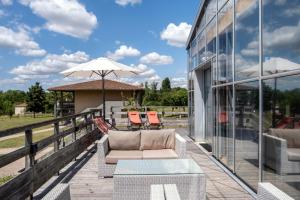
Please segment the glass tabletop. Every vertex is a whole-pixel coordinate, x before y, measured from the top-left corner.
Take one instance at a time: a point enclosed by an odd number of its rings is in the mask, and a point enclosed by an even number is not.
[[[118,161],[114,175],[161,175],[182,174],[203,174],[203,171],[193,159],[160,159],[158,160],[122,160]]]

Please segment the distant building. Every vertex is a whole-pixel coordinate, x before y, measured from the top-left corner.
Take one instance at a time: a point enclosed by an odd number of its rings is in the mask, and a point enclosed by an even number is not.
[[[15,105],[15,115],[24,115],[26,111],[27,107],[27,104],[26,103],[23,103]]]
[[[96,81],[91,81],[79,83],[60,86],[54,87],[47,89],[50,91],[55,91],[57,94],[57,98],[55,108],[55,112],[56,116],[60,116],[84,112],[91,108],[102,108],[102,80],[94,80]],[[128,98],[133,97],[135,98],[135,104],[140,105],[142,99],[142,95],[144,91],[143,87],[139,86],[132,85],[116,81],[109,80],[105,80],[106,114],[110,111],[111,106],[123,106],[124,103]],[[73,99],[66,99],[63,94],[67,92],[72,94]]]

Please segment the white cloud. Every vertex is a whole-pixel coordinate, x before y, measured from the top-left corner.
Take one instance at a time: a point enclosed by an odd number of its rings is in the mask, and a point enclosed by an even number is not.
[[[15,53],[26,56],[42,56],[46,54],[45,50],[40,48],[38,43],[34,41],[32,37],[30,35],[25,29],[21,28],[17,31],[7,28],[3,26],[0,26],[0,47],[5,48],[10,48],[15,49]]]
[[[241,50],[241,54],[244,56],[255,56],[259,55],[259,43],[256,39],[255,41],[250,42],[245,49]]]
[[[129,4],[132,6],[136,4],[138,4],[142,3],[142,0],[115,0],[115,3],[121,6],[127,6]]]
[[[284,12],[283,12],[286,17],[290,17],[299,16],[300,14],[300,6],[296,6],[294,7],[290,7],[284,10]]]
[[[1,4],[7,6],[12,5],[13,4],[13,0],[0,0]]]
[[[45,57],[42,59],[30,62],[25,65],[21,65],[14,68],[9,72],[18,76],[17,77],[25,79],[27,79],[31,77],[34,78],[45,78],[46,75],[50,75],[57,74],[62,71],[69,68],[81,63],[85,62],[89,60],[89,55],[88,55],[84,52],[80,51],[76,51],[78,52],[67,54],[65,53],[61,55],[53,54],[49,54]]]
[[[185,23],[187,22],[183,22],[178,25],[178,26],[173,23],[170,23],[167,27],[167,28],[162,31],[160,36],[162,40],[166,40],[169,45],[177,47],[184,47],[189,35],[192,25]]]
[[[178,87],[187,88],[187,77],[174,77],[170,79],[171,83],[171,86],[174,87]]]
[[[147,54],[140,58],[140,62],[146,64],[163,65],[172,64],[173,62],[173,58],[170,56],[165,55],[161,55],[155,52],[150,52],[152,53]]]
[[[300,36],[299,38],[300,32],[300,20],[297,25],[293,26],[284,26],[271,30],[266,30],[263,35],[264,39],[264,46],[269,48],[270,49],[299,49],[300,41]]]
[[[4,11],[0,9],[0,18],[4,16],[5,16],[5,12]]]
[[[24,5],[30,7],[33,13],[43,18],[47,21],[44,27],[49,30],[55,32],[71,36],[73,37],[87,39],[91,35],[93,30],[97,25],[97,19],[95,15],[91,12],[89,12],[85,9],[84,5],[80,4],[77,0],[50,0],[52,1],[46,0],[19,0]]]
[[[115,50],[115,52],[113,52],[113,53],[109,51],[106,53],[107,57],[108,57],[114,60],[120,60],[125,58],[126,57],[132,57],[139,56],[141,54],[139,50],[132,47],[130,46],[122,45],[118,48],[120,49]]]

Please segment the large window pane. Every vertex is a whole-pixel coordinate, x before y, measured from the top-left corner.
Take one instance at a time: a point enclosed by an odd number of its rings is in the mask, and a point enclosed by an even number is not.
[[[224,4],[224,3],[228,1],[229,0],[218,0],[218,7],[219,11],[221,8]]]
[[[232,118],[232,86],[224,86],[226,87],[221,87],[217,89],[216,110],[215,123],[216,121],[218,140],[217,138],[218,152],[218,159],[227,166],[232,169],[233,165],[233,141]]]
[[[299,0],[277,1],[265,0],[263,10],[264,14],[263,19],[264,28],[263,29],[263,51],[264,49],[263,69],[264,75],[266,75],[288,71],[300,69],[300,58],[299,54],[300,50],[300,39],[299,35],[300,31],[300,25],[299,21],[300,15],[299,8],[300,4]]]
[[[235,9],[236,13],[236,24],[235,28],[236,33],[235,54],[235,70],[236,80],[238,80],[256,77],[259,75],[259,5],[258,0],[236,0],[236,5]]]
[[[210,59],[212,57],[216,55],[216,16],[208,25],[206,29],[206,59]]]
[[[232,36],[233,28],[232,24],[233,22],[233,5],[232,0],[226,4],[220,12],[219,14],[218,23],[218,75],[218,79],[219,83],[224,83],[232,81],[232,53],[233,47],[232,49],[233,40]]]
[[[206,60],[205,55],[206,54],[205,51],[205,31],[202,31],[198,36],[197,38],[198,42],[198,65],[202,63]]]
[[[206,19],[207,23],[216,15],[217,7],[217,0],[209,0],[208,5],[207,3],[206,14]]]
[[[267,80],[263,82],[264,90],[263,102],[264,108],[264,118],[263,122],[264,126],[263,143],[263,181],[270,182],[296,199],[300,199],[300,75],[294,76],[284,77]]]
[[[235,85],[236,97],[236,109],[235,113],[236,117],[235,129],[236,137],[236,155],[235,159],[236,165],[236,174],[244,180],[247,184],[253,188],[257,189],[257,186],[259,174],[259,168],[258,170],[259,163],[258,159],[259,151],[258,153],[259,125],[259,88],[258,81],[247,83]]]

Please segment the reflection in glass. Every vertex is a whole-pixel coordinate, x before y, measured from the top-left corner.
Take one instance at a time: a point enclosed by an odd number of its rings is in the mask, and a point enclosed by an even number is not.
[[[213,98],[212,94],[211,79],[211,68],[209,68],[204,71],[204,97],[205,115],[205,139],[207,144],[212,145],[213,125],[213,104],[212,98]]]
[[[236,31],[235,55],[235,70],[236,80],[239,80],[249,78],[257,77],[259,74],[259,5],[258,0],[235,0],[236,23],[235,27]]]
[[[207,3],[206,14],[206,19],[207,23],[216,15],[217,5],[217,0],[209,0],[208,5]]]
[[[206,59],[210,59],[212,57],[216,55],[216,18],[214,18],[208,25],[206,29]]]
[[[240,177],[249,185],[253,188],[257,189],[257,186],[259,174],[259,169],[258,171],[259,163],[258,157],[259,153],[258,151],[259,129],[259,88],[258,81],[254,81],[256,82],[252,82],[241,84],[235,85],[236,97],[236,109],[235,113],[236,117],[235,129],[236,137],[236,155],[235,159],[236,165],[236,174]]]
[[[264,75],[268,75],[287,71],[300,70],[300,59],[299,55],[300,49],[300,41],[299,32],[300,28],[299,21],[300,14],[299,9],[299,0],[289,0],[282,3],[280,3],[277,1],[264,1],[264,5],[263,10],[264,14],[263,19],[264,28],[263,29],[263,47],[264,53],[263,63],[264,61],[263,69]],[[290,62],[289,64],[286,62]]]
[[[229,0],[218,0],[218,9],[220,10],[224,4],[224,3],[228,1]]]
[[[264,111],[263,126],[264,124],[263,139],[263,152],[264,150],[263,159],[263,181],[267,181],[272,183],[280,189],[284,191],[296,199],[300,199],[300,75],[294,76],[284,77],[267,80],[263,82],[264,92],[263,99]]]
[[[232,34],[233,30],[232,26],[233,20],[232,16],[233,6],[232,0],[226,4],[220,12],[219,14],[218,23],[218,47],[219,45],[218,54],[218,80],[220,83],[224,83],[232,81],[232,52],[233,48],[232,47],[233,41]]]
[[[215,120],[217,128],[218,142],[218,159],[224,163],[227,167],[232,168],[233,166],[233,142],[232,119],[232,87],[230,86],[227,86],[223,87],[217,88],[216,113]]]
[[[200,33],[197,38],[198,42],[198,65],[202,63],[206,60],[205,57],[205,31],[204,31]]]

